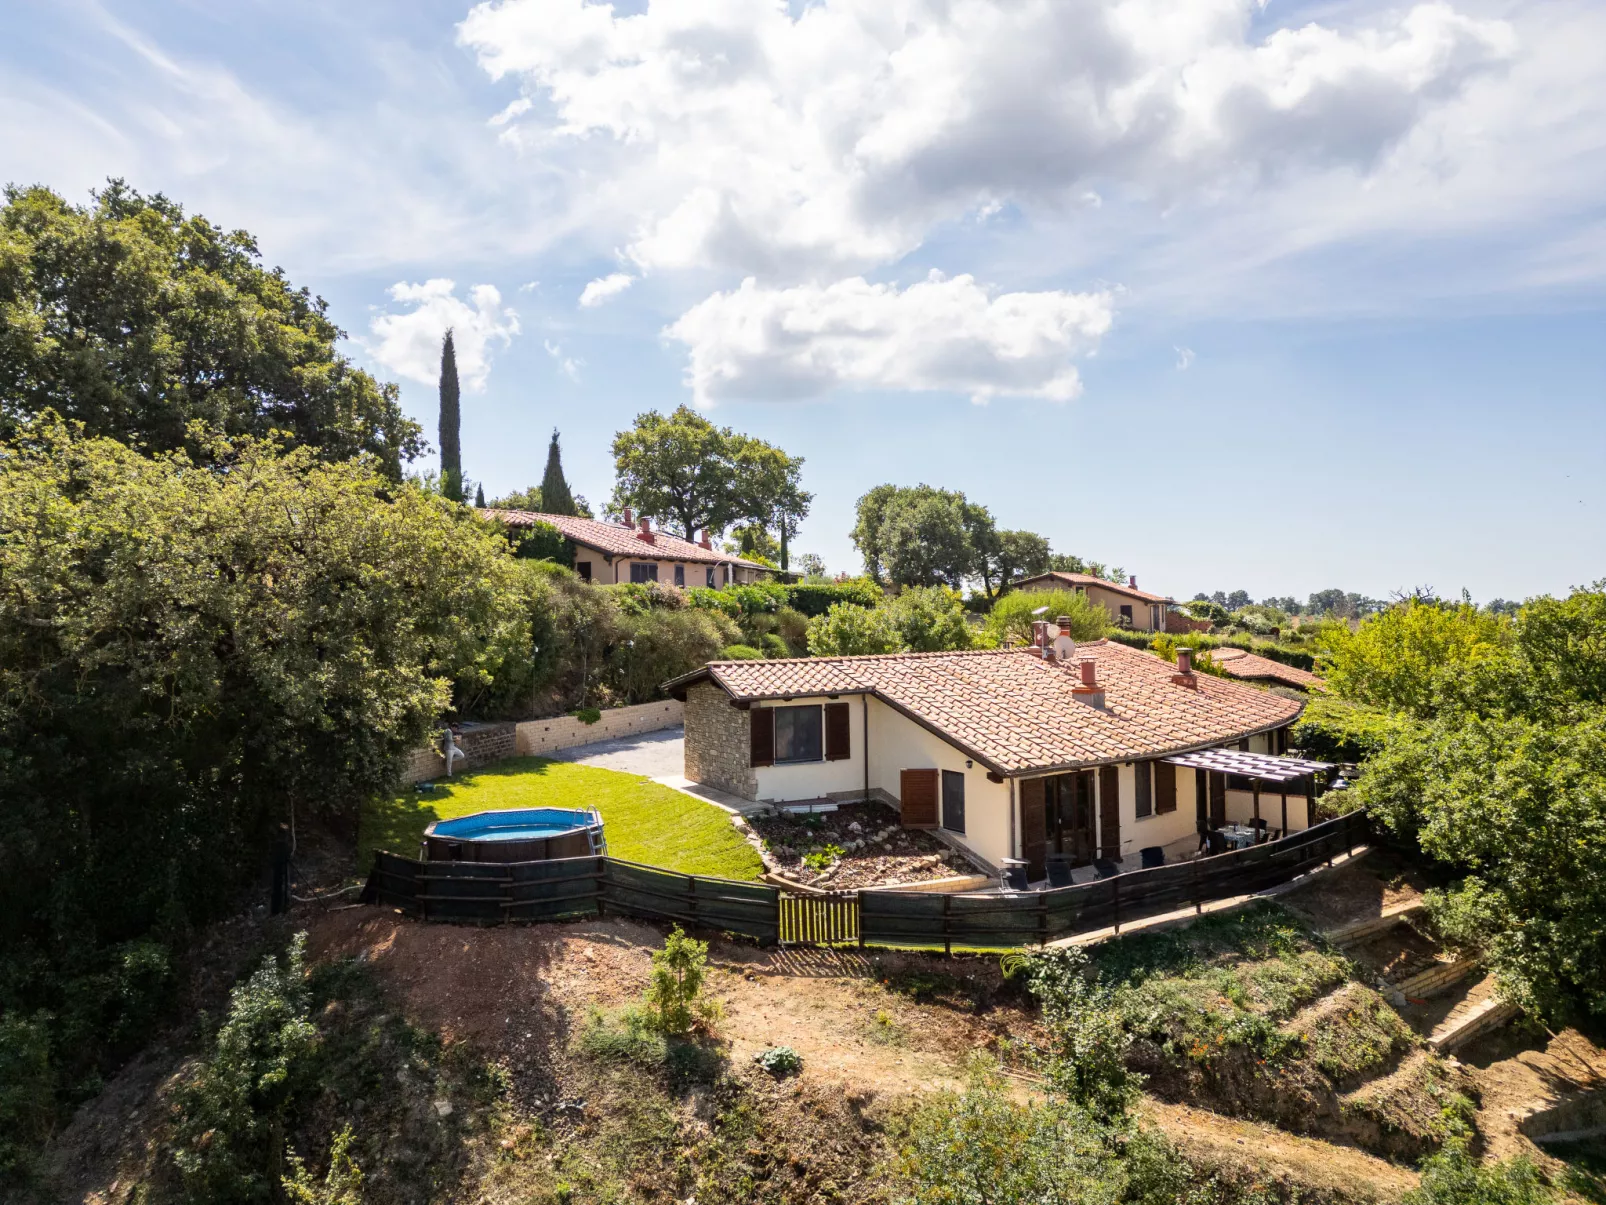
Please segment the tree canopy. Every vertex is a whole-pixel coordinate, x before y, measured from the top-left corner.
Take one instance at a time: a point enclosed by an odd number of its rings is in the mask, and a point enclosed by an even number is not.
[[[720,533],[743,522],[790,531],[806,513],[811,497],[799,485],[802,460],[751,436],[716,426],[684,404],[668,416],[653,410],[639,415],[631,428],[616,435],[613,445],[616,473],[613,508],[631,507],[643,514],[674,521],[685,538],[694,540],[699,529]]]
[[[422,448],[420,430],[401,411],[395,386],[382,385],[335,350],[342,333],[327,316],[325,303],[262,265],[255,241],[245,231],[225,232],[160,195],[146,197],[115,179],[86,206],[73,206],[45,187],[7,188],[0,216],[0,436],[48,410],[84,424],[85,431],[156,452],[181,448],[198,458],[211,446],[189,434],[195,420],[231,436],[264,436],[275,429],[331,461],[369,452],[394,480]]]

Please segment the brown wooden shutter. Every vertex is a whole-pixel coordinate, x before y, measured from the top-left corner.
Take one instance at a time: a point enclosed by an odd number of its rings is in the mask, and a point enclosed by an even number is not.
[[[1039,881],[1046,877],[1046,780],[1041,778],[1022,780],[1019,784],[1021,837],[1021,855],[1028,863],[1028,881]]]
[[[902,825],[907,828],[936,829],[939,825],[939,771],[935,769],[903,769],[900,776],[900,799]]]
[[[842,760],[851,758],[850,717],[850,705],[844,702],[824,704],[825,752],[825,760]]]
[[[1135,815],[1140,818],[1152,816],[1152,782],[1151,763],[1146,761],[1134,762],[1135,794]]]
[[[766,708],[753,707],[750,711],[750,767],[770,766],[774,764],[775,739],[773,710]]]
[[[1177,808],[1177,796],[1176,767],[1170,763],[1159,761],[1154,764],[1155,774],[1155,814],[1174,812]]]
[[[1100,836],[1099,840],[1100,856],[1107,859],[1119,859],[1121,855],[1119,792],[1119,776],[1118,767],[1110,765],[1100,768],[1099,792],[1100,796]]]

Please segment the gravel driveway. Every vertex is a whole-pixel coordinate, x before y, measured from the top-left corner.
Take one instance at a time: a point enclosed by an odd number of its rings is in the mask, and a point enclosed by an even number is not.
[[[553,759],[643,775],[653,779],[682,775],[684,730],[678,726],[629,737],[608,740],[561,750],[550,755]]]

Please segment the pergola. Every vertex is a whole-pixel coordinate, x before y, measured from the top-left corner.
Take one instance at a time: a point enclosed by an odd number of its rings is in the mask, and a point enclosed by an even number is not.
[[[1335,768],[1334,764],[1283,756],[1277,756],[1223,748],[1214,748],[1165,757],[1162,761],[1177,766],[1249,778],[1252,782],[1254,819],[1259,821],[1262,783],[1276,784],[1282,807],[1282,831],[1286,834],[1288,827],[1287,807],[1288,783],[1303,779],[1307,808],[1306,823],[1310,823],[1313,810],[1316,772]]]

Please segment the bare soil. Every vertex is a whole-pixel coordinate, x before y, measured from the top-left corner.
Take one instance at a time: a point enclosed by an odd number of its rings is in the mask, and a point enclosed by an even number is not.
[[[1317,930],[1329,931],[1350,923],[1379,916],[1387,909],[1420,901],[1427,886],[1425,879],[1415,870],[1403,864],[1384,849],[1375,849],[1364,856],[1311,879],[1308,883],[1281,896],[1278,901],[1301,915]]]
[[[902,828],[897,812],[878,802],[842,804],[837,811],[796,816],[785,812],[747,816],[746,821],[763,842],[766,861],[782,874],[805,885],[836,890],[925,881],[976,873],[969,861],[930,832]],[[823,858],[829,848],[842,851],[818,869],[805,861],[811,853]]]

